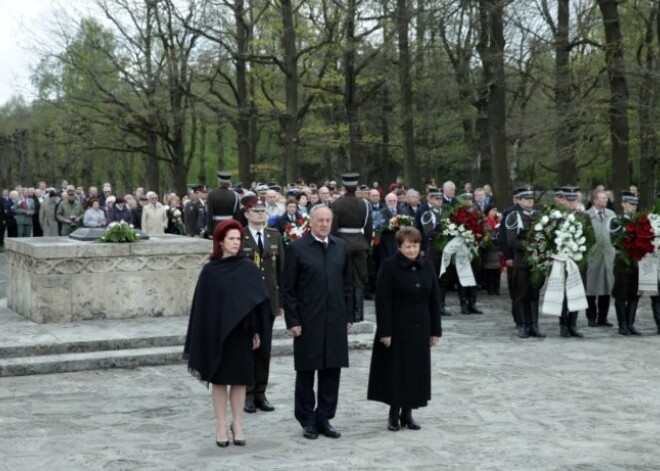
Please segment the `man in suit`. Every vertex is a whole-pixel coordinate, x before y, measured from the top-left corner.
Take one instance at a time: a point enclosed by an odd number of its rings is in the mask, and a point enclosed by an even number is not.
[[[381,210],[378,218],[381,222],[381,231],[380,242],[378,246],[374,248],[374,259],[376,272],[377,274],[380,267],[380,263],[385,259],[395,254],[397,250],[397,246],[395,237],[397,233],[387,228],[390,220],[397,215],[401,213],[401,209],[398,203],[398,199],[395,192],[391,192],[386,195],[385,200],[385,207]]]
[[[610,296],[614,283],[614,275],[613,271],[615,252],[609,231],[611,220],[617,216],[613,211],[607,208],[608,198],[604,189],[592,192],[591,207],[586,213],[591,221],[596,241],[596,245],[588,255],[588,263],[586,281],[586,291],[588,306],[586,313],[588,321],[590,327],[605,326],[613,326],[607,320],[610,302]]]
[[[351,269],[347,245],[343,240],[330,234],[333,216],[332,210],[322,205],[316,205],[310,211],[310,233],[296,240],[287,247],[283,284],[283,299],[286,324],[294,338],[294,360],[296,372],[295,397],[295,416],[303,428],[303,436],[308,439],[316,439],[319,433],[331,438],[339,438],[342,434],[329,423],[336,413],[341,367],[348,367],[348,334],[353,318],[353,297]],[[318,395],[315,399],[314,384],[315,376],[318,376]]]
[[[217,171],[218,183],[218,188],[209,193],[207,204],[207,217],[206,221],[207,227],[207,234],[212,235],[216,225],[222,221],[234,218],[239,208],[240,199],[237,193],[230,189],[231,179],[231,174],[227,172]]]
[[[360,322],[364,320],[364,289],[368,280],[368,272],[367,257],[370,250],[373,229],[370,204],[365,200],[356,196],[359,174],[355,173],[345,173],[342,177],[345,194],[333,203],[333,214],[332,234],[341,238],[346,242],[351,260],[353,292],[354,322]]]
[[[458,204],[456,197],[456,186],[454,182],[450,181],[446,181],[443,185],[443,207],[448,208],[452,208]]]
[[[278,218],[276,225],[277,230],[279,230],[280,234],[284,234],[286,228],[288,224],[295,224],[297,220],[301,217],[300,213],[298,211],[298,203],[296,199],[292,197],[289,197],[286,202],[285,209],[284,213]]]
[[[260,270],[269,294],[273,316],[269,327],[272,333],[274,316],[281,315],[282,309],[281,293],[280,289],[284,263],[284,249],[281,235],[275,228],[265,228],[266,215],[265,206],[255,194],[249,194],[241,199],[247,224],[243,239],[241,253],[254,262]],[[260,348],[255,351],[254,385],[247,387],[244,409],[245,413],[254,413],[259,409],[266,412],[276,410],[266,398],[266,391],[268,383],[269,369],[271,354],[271,335],[266,335],[268,341],[262,343]]]

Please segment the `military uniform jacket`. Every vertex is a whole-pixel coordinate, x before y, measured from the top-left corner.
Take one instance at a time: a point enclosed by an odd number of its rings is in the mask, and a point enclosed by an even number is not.
[[[207,230],[211,236],[216,225],[224,220],[231,219],[238,212],[240,205],[240,196],[232,190],[221,187],[211,192],[208,197],[207,204]]]
[[[264,228],[262,232],[263,254],[259,255],[258,245],[251,232],[247,226],[244,230],[243,243],[241,249],[242,254],[255,263],[260,270],[263,279],[269,294],[272,312],[273,316],[277,315],[282,304],[281,283],[284,266],[284,248],[281,235],[275,228]]]
[[[524,244],[529,230],[540,216],[539,212],[535,210],[526,211],[520,208],[510,212],[505,221],[508,246],[513,250],[513,268],[529,268],[525,259]]]
[[[346,242],[353,269],[353,280],[365,284],[368,278],[367,265],[367,256],[369,252],[373,232],[371,210],[370,204],[365,200],[356,197],[354,193],[349,193],[336,200],[332,206],[333,215],[332,228],[332,234],[341,238]]]
[[[433,248],[433,241],[437,238],[439,234],[441,221],[449,216],[449,210],[443,207],[431,207],[421,215],[420,222],[424,239],[423,246],[429,255]]]

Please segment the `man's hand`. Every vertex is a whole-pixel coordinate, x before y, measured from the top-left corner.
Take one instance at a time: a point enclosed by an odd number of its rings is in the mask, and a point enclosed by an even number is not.
[[[392,337],[390,336],[386,337],[382,337],[380,338],[380,342],[387,348],[388,348],[392,345],[391,344]]]
[[[513,267],[513,260],[507,259],[505,262],[506,266],[510,268]]]
[[[290,331],[294,338],[295,337],[299,337],[302,333],[302,327],[300,326],[295,326],[291,328],[290,327]]]
[[[276,316],[282,316],[284,314],[284,310],[283,308],[279,308],[277,313]]]
[[[430,339],[430,346],[432,347],[438,345],[440,341],[440,337],[435,336],[431,336]]]
[[[252,349],[255,350],[259,348],[261,344],[260,338],[259,334],[254,334],[252,344]]]
[[[352,327],[352,323],[347,323],[347,332],[351,332],[350,331]]]

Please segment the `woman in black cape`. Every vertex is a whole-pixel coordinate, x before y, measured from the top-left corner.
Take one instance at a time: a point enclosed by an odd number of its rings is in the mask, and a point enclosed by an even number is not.
[[[431,261],[420,257],[421,234],[414,227],[402,227],[396,235],[398,252],[381,263],[376,283],[376,309],[377,327],[374,341],[368,387],[368,399],[385,403],[390,405],[388,429],[395,432],[403,426],[415,431],[421,428],[412,416],[412,409],[426,406],[431,397],[431,347],[438,344],[442,334],[439,297],[438,278]]]
[[[188,370],[201,381],[212,384],[212,401],[217,421],[216,444],[222,448],[229,444],[225,419],[228,396],[232,411],[232,423],[230,427],[235,445],[245,445],[242,418],[247,386],[254,382],[254,351],[269,333],[267,327],[270,317],[270,305],[267,291],[258,268],[252,261],[238,255],[243,234],[243,227],[236,220],[227,220],[217,226],[213,234],[213,250],[210,261],[201,271],[194,295],[183,357],[188,360]]]

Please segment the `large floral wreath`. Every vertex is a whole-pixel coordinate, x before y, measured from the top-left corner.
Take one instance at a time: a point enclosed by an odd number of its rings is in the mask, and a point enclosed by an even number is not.
[[[485,220],[483,214],[477,211],[473,211],[465,207],[460,207],[455,210],[450,212],[449,216],[440,221],[440,228],[438,236],[434,241],[434,247],[438,252],[442,252],[446,248],[447,244],[457,237],[461,238],[463,243],[468,250],[471,261],[477,256],[479,248],[485,245],[489,239],[485,233]]]
[[[631,219],[619,218],[614,221],[615,233],[613,244],[619,251],[621,257],[628,265],[637,264],[647,255],[660,255],[660,215],[652,213],[638,213]]]
[[[412,226],[414,221],[410,216],[401,214],[397,214],[391,218],[385,223],[374,223],[374,232],[372,238],[372,246],[376,247],[380,244],[383,230],[386,230],[396,232],[402,227],[408,226]]]
[[[284,227],[283,238],[283,242],[286,246],[297,239],[302,237],[310,231],[309,222],[309,215],[300,215],[294,222],[290,222]]]
[[[586,262],[586,254],[593,247],[595,240],[592,229],[586,222],[586,218],[578,214],[553,207],[548,207],[542,213],[540,218],[528,233],[525,248],[525,256],[531,271],[531,282],[538,287],[542,286],[550,273],[553,263],[557,257],[564,259],[569,259],[576,263],[580,269],[584,269]]]

